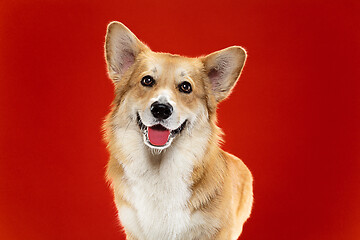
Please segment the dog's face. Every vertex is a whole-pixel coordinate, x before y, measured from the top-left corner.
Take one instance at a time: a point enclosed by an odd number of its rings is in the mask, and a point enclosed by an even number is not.
[[[117,22],[112,22],[108,27],[106,38],[105,52],[109,74],[115,85],[116,91],[116,96],[114,104],[116,117],[112,121],[118,121],[114,125],[125,128],[136,128],[141,133],[145,145],[151,148],[161,150],[170,146],[177,137],[181,137],[181,133],[186,130],[190,133],[193,128],[202,126],[202,123],[209,121],[211,113],[215,112],[216,103],[227,97],[238,78],[245,61],[246,55],[243,49],[239,47],[232,47],[201,58],[188,58],[170,54],[153,52],[136,38],[125,26]]]
[[[188,59],[180,57],[148,51],[139,54],[136,61],[132,67],[133,69],[127,80],[122,80],[128,82],[126,91],[123,95],[124,102],[127,102],[120,107],[128,109],[124,113],[131,119],[136,119],[137,126],[143,135],[144,143],[151,148],[164,149],[171,145],[172,141],[186,128],[190,128],[200,117],[206,117],[206,100],[205,87],[201,77],[202,73],[199,69],[202,65],[195,59]]]

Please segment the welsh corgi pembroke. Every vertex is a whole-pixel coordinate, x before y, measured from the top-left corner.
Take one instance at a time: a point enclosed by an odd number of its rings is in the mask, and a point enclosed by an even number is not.
[[[115,95],[111,110],[104,123],[105,140],[110,154],[106,175],[113,191],[119,218],[128,240],[186,240],[217,239],[222,240],[237,239],[242,231],[244,222],[249,218],[253,201],[252,174],[240,159],[220,149],[222,131],[217,127],[216,106],[230,94],[240,75],[246,59],[246,51],[237,45],[197,58],[191,58],[165,53],[154,52],[137,38],[126,26],[119,22],[112,22],[108,25],[105,43],[105,56],[108,74],[114,85]]]

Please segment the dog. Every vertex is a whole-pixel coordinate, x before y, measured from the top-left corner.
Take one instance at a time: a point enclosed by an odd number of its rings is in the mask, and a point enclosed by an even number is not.
[[[137,38],[126,26],[119,22],[112,22],[108,25],[105,41],[105,56],[108,74],[114,85],[115,96],[109,113],[104,122],[104,136],[110,155],[106,175],[114,194],[114,199],[120,221],[128,240],[146,240],[237,239],[242,231],[244,222],[249,218],[253,201],[252,174],[240,159],[220,149],[222,132],[216,124],[216,105],[230,94],[242,71],[247,55],[243,48],[234,46],[197,58],[191,58],[165,53],[154,52]]]

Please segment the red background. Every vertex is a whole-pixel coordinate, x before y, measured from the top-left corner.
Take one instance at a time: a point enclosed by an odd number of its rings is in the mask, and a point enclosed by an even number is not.
[[[242,158],[252,171],[255,179],[255,203],[251,219],[246,223],[242,239],[311,240],[360,240],[360,97],[360,36],[359,1],[312,1],[308,0],[238,1],[122,1],[24,0],[10,1],[4,0],[0,5],[0,239],[88,239],[122,239],[110,190],[104,181],[104,170],[108,156],[102,138],[100,128],[113,96],[112,83],[107,79],[103,51],[104,37],[107,23],[113,20],[121,21],[154,50],[193,56],[205,54],[233,45],[241,45],[247,49],[249,57],[240,81],[230,99],[219,105],[219,123],[226,133],[224,149]]]

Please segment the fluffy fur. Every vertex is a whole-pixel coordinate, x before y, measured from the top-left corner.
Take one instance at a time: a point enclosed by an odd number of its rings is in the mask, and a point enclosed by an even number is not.
[[[243,225],[250,215],[253,199],[251,173],[242,161],[234,156],[220,149],[221,131],[216,125],[216,108],[218,103],[229,95],[239,77],[246,58],[246,52],[240,47],[235,46],[198,58],[190,58],[164,53],[153,52],[122,24],[118,22],[111,22],[108,27],[105,46],[105,54],[109,76],[115,85],[115,96],[110,113],[107,117],[104,125],[105,137],[110,155],[107,171],[107,177],[112,187],[119,218],[129,239],[147,240],[204,239],[237,239],[242,231]],[[148,141],[146,129],[158,123],[173,132],[164,146],[154,146]],[[169,118],[160,122],[151,115],[150,106],[156,101],[172,105],[174,110]],[[146,87],[141,84],[143,76],[150,76],[156,81],[152,87]],[[186,81],[191,84],[192,92],[186,93],[179,91],[179,84]]]

